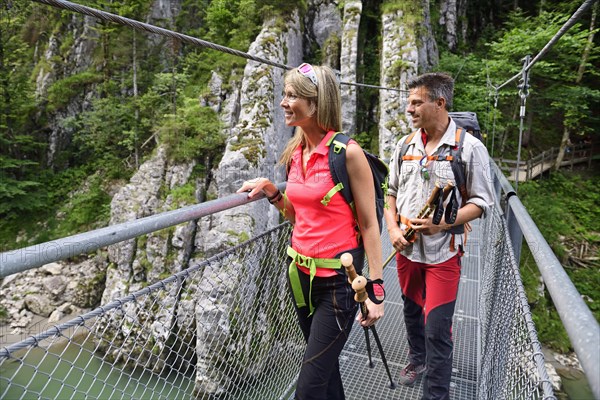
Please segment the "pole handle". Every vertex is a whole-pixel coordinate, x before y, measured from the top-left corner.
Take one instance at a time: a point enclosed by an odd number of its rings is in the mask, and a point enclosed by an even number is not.
[[[368,311],[364,303],[368,297],[368,295],[365,288],[367,283],[366,278],[357,274],[353,264],[353,256],[349,253],[344,253],[340,258],[340,260],[345,269],[348,276],[348,280],[352,287],[355,292],[354,298],[356,302],[360,304],[362,314],[365,319]]]
[[[435,209],[438,198],[441,195],[443,198],[445,200],[454,186],[452,182],[448,181],[446,185],[442,188],[440,183],[436,182],[435,186],[431,194],[426,203],[419,213],[417,218],[428,218]],[[411,226],[406,231],[404,236],[406,240],[410,242],[415,240],[414,239],[416,232]]]
[[[368,297],[365,287],[366,287],[367,281],[365,277],[361,276],[357,276],[357,278],[353,280],[352,285],[353,290],[356,292],[354,297],[355,301],[361,304],[361,312],[362,310],[362,305]],[[363,310],[363,317],[366,317],[366,314]]]
[[[341,255],[340,260],[345,269],[348,276],[348,280],[351,285],[354,280],[358,277],[358,276],[355,269],[353,265],[353,256],[349,253],[345,253]]]

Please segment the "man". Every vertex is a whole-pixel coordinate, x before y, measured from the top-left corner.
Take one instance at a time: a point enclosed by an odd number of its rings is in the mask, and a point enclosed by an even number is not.
[[[460,276],[460,259],[466,239],[464,224],[485,214],[494,202],[493,190],[489,177],[489,157],[486,149],[480,141],[468,134],[464,135],[461,157],[465,178],[467,196],[462,196],[456,189],[454,203],[458,211],[455,221],[451,224],[442,219],[439,225],[433,225],[431,217],[424,219],[415,218],[428,199],[437,181],[444,185],[449,181],[456,182],[450,161],[446,157],[460,142],[456,124],[448,115],[452,105],[454,81],[450,76],[440,73],[428,73],[413,79],[409,84],[408,112],[417,131],[410,136],[401,138],[397,145],[390,164],[390,181],[385,216],[391,242],[397,251],[397,269],[404,300],[404,315],[409,345],[409,364],[401,371],[399,383],[412,386],[420,374],[426,373],[423,380],[424,390],[423,399],[449,399],[449,390],[452,368],[452,321]],[[403,235],[410,226],[416,231],[415,240],[410,244]],[[449,207],[450,195],[444,206]]]

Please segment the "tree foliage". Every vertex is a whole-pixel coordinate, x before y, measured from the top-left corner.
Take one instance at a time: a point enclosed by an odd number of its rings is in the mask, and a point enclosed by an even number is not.
[[[14,4],[3,2],[0,6],[0,219],[8,218],[16,214],[35,210],[43,205],[43,197],[38,191],[40,184],[36,179],[40,160],[39,153],[44,146],[30,122],[34,111],[33,86],[29,78],[27,66],[31,51],[26,41],[22,28],[31,10],[29,5],[18,2]]]
[[[537,15],[529,15],[518,9],[508,14],[504,27],[489,42],[477,47],[481,50],[468,54],[453,54],[446,52],[441,58],[439,69],[450,72],[456,77],[455,110],[476,111],[487,133],[495,130],[497,143],[507,142],[494,156],[514,157],[517,149],[520,99],[517,79],[495,92],[496,88],[520,72],[523,66],[523,57],[530,54],[533,59],[554,36],[569,18],[571,14],[554,10],[543,11]],[[600,52],[598,46],[592,47],[582,83],[576,84],[576,76],[590,28],[578,22],[530,69],[529,92],[526,102],[528,140],[524,142],[534,156],[546,148],[559,146],[564,125],[573,130],[579,138],[599,132],[600,120],[593,110],[600,107],[599,75],[596,66]],[[494,109],[494,97],[498,95],[498,108]]]

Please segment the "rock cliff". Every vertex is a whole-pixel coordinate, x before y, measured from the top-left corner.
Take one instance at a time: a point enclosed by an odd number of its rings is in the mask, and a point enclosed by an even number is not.
[[[12,329],[18,330],[30,324],[34,314],[56,320],[126,296],[176,273],[280,223],[279,213],[265,201],[257,202],[109,246],[107,250],[79,261],[53,263],[36,270],[12,276],[0,282],[0,304],[8,311]],[[200,180],[193,172],[202,157],[184,162],[170,160],[166,144],[158,144],[128,182],[116,188],[111,203],[110,225],[142,218],[194,203],[233,194],[246,179],[263,175],[278,183],[285,179],[283,167],[278,164],[278,157],[294,131],[286,126],[280,105],[284,70],[248,60],[243,69],[234,67],[230,77],[213,70],[207,91],[198,95],[198,102],[218,113],[227,146],[219,164]],[[207,356],[215,352],[211,339],[230,334],[230,322],[244,307],[230,294],[244,284],[246,294],[260,277],[242,279],[239,263],[233,262],[227,268],[208,266],[202,273],[202,279],[185,280],[186,290],[197,294],[193,299],[180,297],[178,287],[160,294],[161,308],[141,301],[126,304],[122,311],[129,318],[145,318],[152,322],[150,330],[140,331],[112,320],[100,318],[98,325],[104,332],[119,333],[112,340],[111,360],[122,360],[139,354],[139,340],[150,342],[159,350],[168,344],[172,329],[186,325],[177,333],[181,340],[195,341],[196,393],[219,394],[217,372]],[[360,29],[364,3],[358,0],[343,2],[312,0],[302,20],[297,13],[282,21],[280,17],[267,19],[248,50],[250,54],[288,65],[296,65],[320,55],[320,62],[340,70],[340,81],[359,82]],[[405,89],[406,82],[435,59],[435,45],[421,52],[413,19],[399,9],[381,15],[380,85]],[[99,39],[95,20],[73,15],[65,30],[51,34],[36,79],[38,96],[45,97],[50,85],[58,79],[88,70]],[[405,94],[384,90],[379,92],[379,154],[387,160],[397,139],[410,128],[405,117]],[[48,162],[51,167],[57,155],[71,140],[72,131],[64,121],[90,107],[92,97],[97,95],[94,84],[90,84],[48,120]],[[359,90],[354,86],[342,85],[343,131],[355,134]],[[149,12],[149,21],[171,27],[182,7],[179,0],[155,0]],[[158,355],[145,354],[143,359],[159,372],[166,362]],[[185,185],[194,187],[194,199],[181,199],[173,194]],[[56,63],[58,55],[64,56],[64,42],[72,35],[75,39],[64,63]],[[270,335],[266,334],[252,346],[269,346]],[[212,290],[219,288],[219,305],[213,308]],[[243,349],[249,345],[242,334],[234,348]],[[255,324],[269,324],[269,316],[259,314]],[[163,46],[164,39],[151,37],[155,47]],[[253,367],[259,371],[264,360],[255,360]],[[181,318],[193,320],[193,324],[181,324]],[[250,377],[254,371],[245,371]]]

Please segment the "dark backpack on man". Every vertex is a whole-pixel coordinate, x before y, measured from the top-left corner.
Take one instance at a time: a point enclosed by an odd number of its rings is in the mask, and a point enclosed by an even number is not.
[[[455,121],[456,125],[463,128],[468,132],[481,141],[482,141],[482,136],[476,113],[472,112],[449,112],[449,116]]]
[[[330,138],[327,144],[330,148],[328,158],[331,175],[335,185],[333,189],[329,191],[322,201],[324,205],[328,204],[330,198],[339,191],[351,208],[358,225],[358,220],[353,199],[348,172],[346,166],[346,147],[351,138],[344,134],[338,132]],[[388,184],[389,170],[388,166],[379,158],[362,149],[369,163],[373,177],[375,193],[377,219],[379,224],[380,233],[381,233],[384,208],[387,206],[386,200]]]

